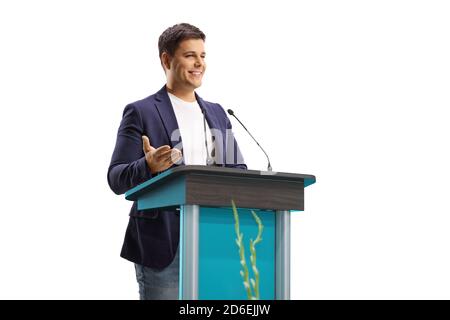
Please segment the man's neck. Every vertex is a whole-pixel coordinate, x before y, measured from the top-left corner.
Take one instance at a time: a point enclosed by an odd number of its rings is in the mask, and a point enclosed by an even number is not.
[[[187,102],[195,102],[196,100],[195,94],[193,90],[189,89],[178,88],[175,86],[171,86],[167,84],[166,87],[167,91],[172,94],[181,99]]]

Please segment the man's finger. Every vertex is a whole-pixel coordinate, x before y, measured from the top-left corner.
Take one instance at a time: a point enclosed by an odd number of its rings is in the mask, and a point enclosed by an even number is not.
[[[143,137],[142,135],[143,147],[144,153],[147,153],[151,151],[151,145],[148,137],[144,135]]]
[[[174,149],[171,155],[172,157],[172,162],[176,163],[177,162],[182,158],[182,154],[180,150]]]
[[[159,152],[163,152],[166,151],[170,149],[170,146],[166,145],[165,145],[158,147],[155,151],[155,155],[161,153]]]
[[[171,157],[167,158],[163,163],[164,163],[164,167],[168,168],[172,166],[175,162],[173,161]]]
[[[157,161],[160,161],[164,159],[168,159],[166,158],[171,156],[170,155],[172,152],[172,150],[167,150],[169,151],[164,151],[156,152],[155,155]]]
[[[182,154],[180,150],[176,149],[172,149],[171,157],[171,161],[174,163],[178,163],[182,158]]]
[[[182,152],[178,149],[174,148],[171,151],[172,157],[178,157],[182,156]]]
[[[172,151],[167,159],[171,161],[171,163],[177,163],[182,157],[182,155],[180,151],[176,150],[177,151],[173,150]]]
[[[164,158],[171,153],[171,151],[170,147],[166,147],[168,148],[162,148],[164,149],[159,148],[155,151],[154,155],[157,160]]]
[[[176,149],[171,149],[167,151],[158,155],[156,158],[156,160],[163,163],[168,162],[168,161],[173,163],[177,161],[181,156],[181,152],[180,152]]]

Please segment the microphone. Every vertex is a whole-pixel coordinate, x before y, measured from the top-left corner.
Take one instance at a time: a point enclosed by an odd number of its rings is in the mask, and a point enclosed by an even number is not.
[[[206,161],[206,165],[211,166],[209,165],[214,165],[214,161],[211,157],[208,148],[207,138],[206,123],[206,118],[205,111],[202,107],[201,109],[202,113],[203,113],[203,117],[204,131],[205,145],[207,156]]]
[[[233,116],[241,125],[247,132],[252,138],[264,153],[268,161],[267,171],[272,171],[272,169],[269,158],[267,154],[264,150],[252,135],[247,129],[244,125],[236,116],[233,111],[234,110],[228,109],[227,111],[229,115]]]

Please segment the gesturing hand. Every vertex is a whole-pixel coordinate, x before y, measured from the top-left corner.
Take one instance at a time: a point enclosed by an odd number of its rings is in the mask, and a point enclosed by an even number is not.
[[[169,168],[180,160],[182,156],[181,151],[175,148],[171,149],[169,145],[164,145],[156,149],[151,146],[148,136],[142,136],[143,145],[143,149],[148,167],[149,167],[152,174],[163,171]]]

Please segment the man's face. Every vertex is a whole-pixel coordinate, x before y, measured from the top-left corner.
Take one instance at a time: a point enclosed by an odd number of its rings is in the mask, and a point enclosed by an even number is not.
[[[170,64],[170,69],[166,68],[168,79],[179,87],[182,87],[188,89],[193,90],[201,86],[202,82],[202,78],[206,69],[205,56],[204,41],[201,39],[189,39],[181,42],[175,52],[173,57],[169,57],[166,53],[163,53],[168,64]]]

